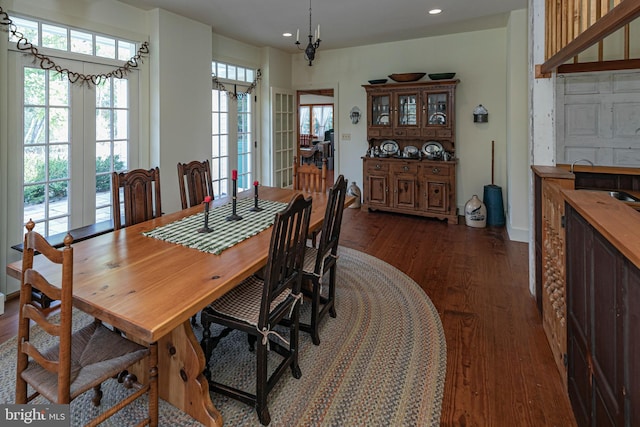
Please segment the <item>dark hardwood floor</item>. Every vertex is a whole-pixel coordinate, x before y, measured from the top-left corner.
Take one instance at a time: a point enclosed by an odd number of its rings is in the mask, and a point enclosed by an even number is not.
[[[528,290],[528,244],[509,241],[505,227],[480,229],[467,227],[462,217],[459,226],[436,220],[389,213],[368,212],[360,209],[346,209],[341,234],[341,245],[368,253],[393,265],[415,280],[424,290],[440,313],[447,342],[447,369],[441,426],[557,426],[568,427],[576,425],[572,412],[543,329],[534,298]]]
[[[509,241],[504,228],[467,228],[462,220],[460,225],[451,225],[435,220],[388,213],[365,212],[359,209],[346,209],[344,216],[341,238],[342,245],[370,254],[393,265],[414,279],[424,290],[439,311],[446,335],[448,359],[441,425],[466,427],[505,426],[555,426],[570,427],[576,425],[537,312],[535,300],[528,291],[528,250],[526,244]],[[4,316],[0,316],[0,341],[4,341],[17,334],[17,298],[6,303]]]

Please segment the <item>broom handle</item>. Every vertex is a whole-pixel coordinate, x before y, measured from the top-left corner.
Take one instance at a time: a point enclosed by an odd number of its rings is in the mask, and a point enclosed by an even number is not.
[[[494,140],[492,140],[491,145],[492,145],[491,150],[491,185],[495,184],[494,183]]]

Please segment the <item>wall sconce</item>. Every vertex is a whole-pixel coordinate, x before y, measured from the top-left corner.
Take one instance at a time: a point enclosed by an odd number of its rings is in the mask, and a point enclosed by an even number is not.
[[[488,112],[486,108],[481,104],[480,104],[474,109],[473,113],[474,123],[484,123],[488,122]]]
[[[361,115],[361,113],[358,107],[356,106],[354,106],[351,110],[349,116],[353,124],[357,124],[359,122]]]

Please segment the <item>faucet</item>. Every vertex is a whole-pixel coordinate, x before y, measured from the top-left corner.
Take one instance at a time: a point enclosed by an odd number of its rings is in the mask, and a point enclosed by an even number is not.
[[[574,168],[575,164],[582,161],[582,162],[586,162],[590,164],[593,169],[594,165],[590,160],[586,159],[578,159],[573,162],[570,167],[570,173],[574,174]]]

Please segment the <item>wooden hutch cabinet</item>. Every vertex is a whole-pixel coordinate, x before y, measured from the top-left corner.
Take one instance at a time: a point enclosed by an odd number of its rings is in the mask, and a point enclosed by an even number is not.
[[[455,90],[458,80],[441,80],[436,81],[405,83],[394,83],[363,86],[367,93],[367,136],[369,148],[363,160],[364,209],[381,210],[445,219],[450,223],[458,224],[458,217],[455,192],[456,188],[455,125]],[[444,160],[442,155],[429,160],[421,148],[428,142],[439,143],[450,159]],[[390,141],[396,142],[399,150],[395,153],[386,153],[380,150],[381,146]]]

